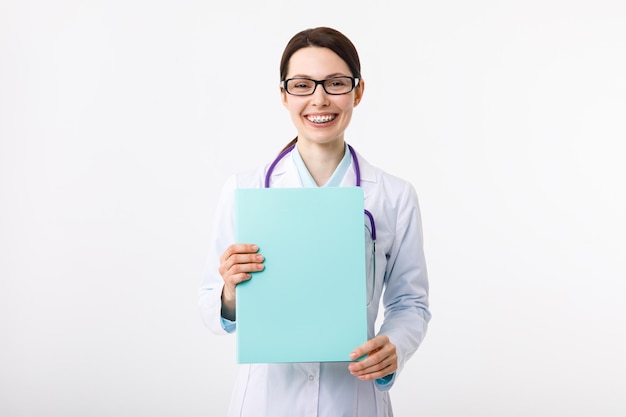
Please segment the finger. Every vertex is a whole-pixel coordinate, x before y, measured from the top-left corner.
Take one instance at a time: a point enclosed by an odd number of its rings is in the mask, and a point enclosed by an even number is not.
[[[394,346],[390,345],[368,356],[365,360],[351,365],[351,371],[356,375],[362,373],[372,372],[383,368],[397,361],[397,357]]]
[[[241,270],[241,272],[233,272],[232,270],[222,274],[224,282],[234,287],[240,283],[249,280],[252,276],[252,272],[257,272],[263,270],[263,264],[249,264],[247,265],[238,265],[236,269]]]
[[[362,361],[353,363],[349,365],[349,370],[355,375],[375,371],[387,366],[391,363],[394,362],[396,357],[395,346],[391,344],[389,344],[384,347],[378,349],[371,353],[364,359]]]
[[[357,377],[361,380],[373,380],[386,377],[386,376],[390,375],[397,370],[397,367],[391,364],[379,370],[370,373],[366,373],[361,375],[357,375]]]
[[[238,265],[245,265],[252,264],[263,263],[264,259],[263,255],[256,253],[250,254],[236,254],[232,255],[228,258],[227,263],[234,267]]]
[[[348,370],[354,375],[359,377],[374,374],[378,375],[382,370],[394,372],[397,367],[397,355],[395,345],[390,342],[387,336],[383,335],[379,336],[369,341],[360,348],[367,349],[372,349],[362,361],[351,363]],[[390,367],[390,369],[384,369]]]
[[[379,349],[387,343],[389,343],[389,338],[385,335],[379,335],[369,340],[354,350],[350,355],[351,359],[355,360],[370,354],[375,350]]]
[[[242,282],[246,281],[251,279],[252,275],[249,273],[240,273],[238,274],[227,274],[227,275],[224,279],[224,281],[232,286],[234,291],[234,287]]]
[[[226,259],[221,262],[218,269],[224,280],[234,284],[250,278],[249,273],[253,272],[257,272],[263,269],[264,256],[257,253],[252,254],[232,254]]]
[[[258,252],[258,246],[254,244],[236,243],[238,244],[233,244],[228,247],[220,257],[220,262],[224,262],[233,255],[237,254],[254,253]]]
[[[385,358],[381,361],[371,366],[369,366],[363,369],[357,370],[350,369],[351,374],[358,378],[362,380],[369,380],[374,379],[381,378],[394,372],[398,369],[397,357],[395,354]]]
[[[256,272],[263,269],[263,265],[264,257],[259,254],[253,254],[251,255],[237,255],[231,256],[225,264],[225,270],[228,275],[244,274],[252,272]]]

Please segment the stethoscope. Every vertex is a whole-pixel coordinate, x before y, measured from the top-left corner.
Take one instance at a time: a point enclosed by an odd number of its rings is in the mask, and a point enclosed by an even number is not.
[[[265,178],[264,188],[270,188],[270,179],[273,172],[277,164],[288,154],[295,148],[295,144],[290,146],[280,153],[277,157],[268,168]],[[361,179],[359,162],[355,152],[351,145],[348,145],[348,148],[351,154],[355,170],[356,180],[356,186],[360,188]],[[364,213],[369,219],[371,227],[371,236],[373,241],[377,240],[376,239],[376,231],[374,218],[372,214],[365,208]]]
[[[364,208],[364,214],[368,217],[371,228],[371,235],[373,246],[372,254],[374,266],[372,285],[372,290],[367,305],[369,306],[372,300],[375,286],[375,252],[376,230],[374,218],[371,212]],[[270,165],[266,173],[264,185],[264,188],[270,188],[270,178],[277,164],[297,146],[294,144],[282,151]],[[347,145],[350,152],[354,166],[356,179],[356,186],[360,188],[361,180],[360,168],[357,155],[351,145]]]

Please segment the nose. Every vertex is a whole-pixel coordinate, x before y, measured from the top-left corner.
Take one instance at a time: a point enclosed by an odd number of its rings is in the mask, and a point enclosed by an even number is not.
[[[319,106],[325,106],[329,104],[328,94],[326,92],[321,84],[318,84],[312,96],[312,104]]]

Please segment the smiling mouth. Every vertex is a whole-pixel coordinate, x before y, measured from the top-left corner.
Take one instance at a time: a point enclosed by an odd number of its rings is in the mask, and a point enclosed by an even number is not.
[[[306,119],[313,123],[317,124],[321,124],[329,122],[335,119],[337,115],[309,115],[305,117],[307,118]]]

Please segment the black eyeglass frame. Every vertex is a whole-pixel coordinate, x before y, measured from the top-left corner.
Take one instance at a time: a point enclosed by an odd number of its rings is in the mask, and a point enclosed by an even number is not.
[[[342,95],[347,94],[353,91],[359,84],[360,78],[356,77],[346,76],[336,76],[321,80],[316,80],[308,78],[298,77],[287,79],[281,81],[281,86],[288,94],[296,96],[304,96],[313,95],[316,90],[318,85],[322,85],[325,93],[331,95]],[[312,93],[302,94],[295,94],[291,92],[287,89],[287,83],[293,80],[302,80],[311,81],[315,84]],[[344,79],[346,78],[351,80],[351,86],[350,90],[342,93],[334,93],[327,91],[325,86],[325,82],[335,79],[340,79],[338,78]]]

